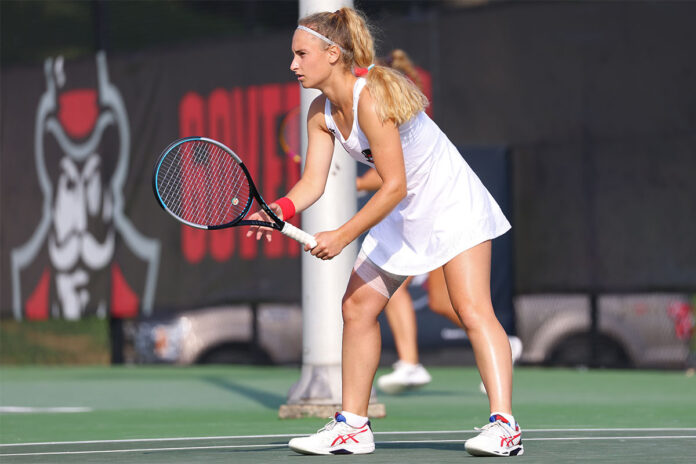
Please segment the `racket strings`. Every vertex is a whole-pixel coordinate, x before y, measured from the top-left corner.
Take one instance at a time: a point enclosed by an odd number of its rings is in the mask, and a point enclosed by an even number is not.
[[[250,189],[245,174],[236,162],[232,161],[230,164],[230,169],[221,169],[223,175],[222,182],[223,187],[219,190],[223,197],[222,205],[231,205],[229,209],[220,208],[220,213],[216,220],[220,224],[226,223],[230,222],[243,213],[246,206],[246,202],[250,195]],[[224,156],[227,154],[221,151],[220,156]],[[227,155],[228,158],[232,158]]]
[[[203,141],[183,142],[167,154],[159,166],[157,188],[162,201],[170,211],[187,222],[199,225],[214,226],[232,222],[245,214],[251,193],[246,176],[242,168],[230,154],[216,145]]]

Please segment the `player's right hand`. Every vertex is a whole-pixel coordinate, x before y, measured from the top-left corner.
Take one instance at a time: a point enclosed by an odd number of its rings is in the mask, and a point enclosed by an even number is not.
[[[271,228],[260,226],[251,226],[245,237],[250,237],[256,234],[256,240],[260,240],[264,236],[268,242],[271,242],[273,229]],[[264,210],[259,210],[246,218],[247,219],[268,222],[274,222]],[[281,208],[275,203],[271,203],[269,206],[272,211],[281,219],[283,219]]]

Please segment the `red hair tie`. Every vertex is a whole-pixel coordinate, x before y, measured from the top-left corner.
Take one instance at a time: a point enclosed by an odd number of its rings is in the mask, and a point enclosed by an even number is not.
[[[373,68],[374,68],[375,64],[372,64],[366,68],[358,67],[354,68],[354,73],[356,77],[362,77],[368,74],[369,71]]]

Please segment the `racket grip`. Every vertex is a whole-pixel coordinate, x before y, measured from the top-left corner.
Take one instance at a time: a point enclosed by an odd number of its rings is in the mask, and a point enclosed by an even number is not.
[[[306,232],[294,226],[288,222],[286,222],[280,232],[290,237],[305,245],[309,245],[313,249],[317,244],[317,243],[313,236]]]

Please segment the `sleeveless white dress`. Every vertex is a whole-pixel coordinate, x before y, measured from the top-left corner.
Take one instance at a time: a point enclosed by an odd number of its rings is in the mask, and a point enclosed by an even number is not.
[[[405,276],[423,274],[441,266],[462,252],[478,244],[501,235],[508,231],[511,227],[498,205],[452,143],[433,121],[422,111],[399,127],[406,172],[407,195],[385,218],[371,229],[362,244],[362,250],[373,263],[389,273]],[[324,113],[327,126],[351,157],[369,166],[374,166],[367,138],[360,127],[357,109],[360,94],[366,83],[365,78],[357,78],[353,93],[353,124],[349,137],[344,139],[331,114],[331,103],[327,98]]]

